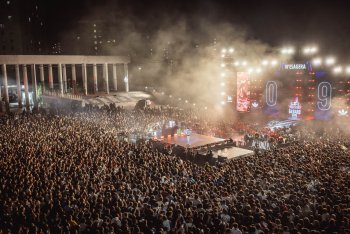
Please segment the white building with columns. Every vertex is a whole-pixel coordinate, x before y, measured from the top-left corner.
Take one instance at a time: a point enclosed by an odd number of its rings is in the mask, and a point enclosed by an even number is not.
[[[42,84],[43,91],[48,90],[57,92],[62,95],[68,91],[67,77],[70,76],[72,90],[75,94],[78,83],[77,78],[77,69],[81,69],[82,79],[81,84],[83,95],[88,95],[89,90],[92,90],[92,93],[103,92],[109,94],[110,90],[118,91],[117,74],[117,67],[123,67],[123,77],[125,92],[129,92],[128,64],[130,63],[130,58],[126,56],[80,56],[74,55],[70,56],[66,55],[0,55],[1,73],[1,78],[0,99],[4,102],[7,109],[9,109],[8,76],[8,68],[15,68],[15,75],[19,107],[22,105],[21,84],[21,79],[24,85],[25,103],[27,109],[29,109],[29,92],[28,71],[31,75],[31,87],[33,91],[34,103],[36,102],[38,77]],[[54,79],[53,66],[57,67],[57,81],[54,86]],[[102,81],[104,85],[102,90],[98,89],[98,83]],[[102,77],[98,77],[98,69],[102,70]],[[92,72],[88,71],[87,66],[92,66]],[[70,68],[71,74],[67,74],[67,67]],[[88,83],[92,84],[92,87],[88,87]],[[37,74],[37,66],[39,69],[39,74]],[[108,77],[110,72],[113,77]],[[89,79],[93,82],[88,82]]]

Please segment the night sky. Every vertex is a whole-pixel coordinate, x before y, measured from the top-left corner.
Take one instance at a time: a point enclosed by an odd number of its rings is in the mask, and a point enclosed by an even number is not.
[[[175,0],[171,1],[159,0],[148,1],[140,0],[125,0],[113,1],[101,0],[97,1],[79,0],[51,0],[42,2],[47,20],[48,34],[52,37],[62,34],[72,22],[88,17],[93,10],[102,7],[109,10],[98,16],[102,18],[115,14],[120,17],[131,18],[136,21],[140,22],[139,27],[143,31],[156,30],[165,21],[174,23],[181,18],[185,18],[192,30],[196,31],[196,24],[199,19],[204,19],[212,23],[227,23],[245,30],[249,38],[256,39],[274,46],[284,45],[289,43],[295,45],[309,43],[315,43],[320,45],[322,51],[342,56],[349,60],[350,45],[349,41],[350,33],[350,8],[345,0],[322,1],[308,0],[298,1],[282,0],[278,1],[248,0]]]

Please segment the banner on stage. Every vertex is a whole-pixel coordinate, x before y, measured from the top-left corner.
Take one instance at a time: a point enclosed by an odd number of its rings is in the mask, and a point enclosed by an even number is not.
[[[251,106],[250,93],[250,83],[249,74],[246,72],[237,72],[237,103],[236,110],[240,112],[246,112],[250,111]]]

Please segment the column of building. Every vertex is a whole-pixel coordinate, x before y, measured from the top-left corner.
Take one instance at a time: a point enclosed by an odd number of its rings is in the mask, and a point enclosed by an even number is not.
[[[8,88],[7,75],[7,71],[6,64],[2,64],[3,81],[4,91],[4,99],[6,111],[9,111],[9,103]],[[0,88],[1,90],[1,86]]]

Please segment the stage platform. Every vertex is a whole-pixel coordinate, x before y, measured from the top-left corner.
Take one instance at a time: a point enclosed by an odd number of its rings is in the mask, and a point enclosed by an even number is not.
[[[167,137],[160,139],[159,140],[165,143],[171,144],[175,144],[181,146],[185,148],[196,148],[208,145],[209,144],[213,144],[220,143],[225,141],[225,139],[219,138],[193,133],[192,133],[190,137],[190,141],[188,143],[187,140],[187,136],[185,135],[171,137]]]
[[[225,157],[229,160],[236,159],[242,157],[254,155],[254,151],[241,148],[237,147],[229,147],[231,148],[226,148],[213,151],[213,157],[216,158],[221,157]]]

